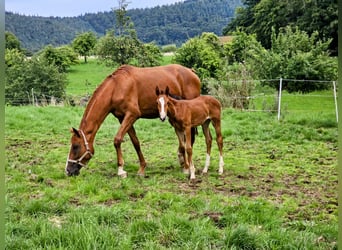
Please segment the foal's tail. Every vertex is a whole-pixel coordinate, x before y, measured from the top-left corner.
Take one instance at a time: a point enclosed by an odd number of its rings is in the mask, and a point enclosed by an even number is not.
[[[195,136],[199,134],[198,133],[197,127],[192,127],[191,130],[191,145],[193,145],[195,141]]]

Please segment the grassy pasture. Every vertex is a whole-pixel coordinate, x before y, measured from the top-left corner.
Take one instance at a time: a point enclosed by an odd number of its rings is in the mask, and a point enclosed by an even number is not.
[[[156,120],[138,120],[135,126],[148,165],[145,178],[137,177],[138,159],[127,135],[122,144],[128,179],[117,178],[116,157],[113,145],[113,138],[119,125],[115,118],[108,116],[98,133],[95,142],[95,155],[87,168],[81,170],[81,175],[75,178],[66,177],[64,173],[65,162],[69,148],[70,126],[78,127],[84,108],[80,107],[6,107],[5,135],[6,157],[6,249],[313,249],[337,249],[337,125],[335,121],[334,110],[330,108],[331,101],[323,98],[317,112],[287,112],[279,123],[273,113],[253,112],[244,112],[228,109],[223,110],[222,129],[224,141],[225,173],[218,176],[218,150],[214,140],[212,150],[212,161],[208,175],[201,176],[200,171],[205,161],[205,146],[203,134],[200,129],[194,148],[194,161],[197,168],[197,181],[192,183],[180,171],[177,160],[177,139],[170,125]],[[83,78],[85,74],[80,64],[70,74],[69,79]],[[307,107],[300,102],[293,110],[302,110],[299,106]],[[102,67],[102,79],[109,73]]]

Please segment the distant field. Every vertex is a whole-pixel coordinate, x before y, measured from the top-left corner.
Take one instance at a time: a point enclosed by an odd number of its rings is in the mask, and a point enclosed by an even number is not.
[[[301,114],[305,114],[308,116],[315,116],[319,117],[322,116],[335,117],[335,108],[332,84],[330,90],[318,91],[308,94],[289,94],[285,91],[282,96],[282,111],[281,113],[283,118],[297,113]],[[73,97],[78,100],[78,99],[92,93],[95,89],[105,78],[115,70],[115,68],[107,67],[93,59],[87,64],[82,63],[72,66],[68,74],[68,85],[66,91],[68,95]],[[250,110],[264,111],[271,110],[276,113],[277,110],[276,105],[276,92],[268,89],[265,93],[259,87],[252,95],[253,98],[250,101]],[[172,63],[172,56],[164,56],[163,58],[162,65],[164,65]]]
[[[194,147],[194,160],[197,171],[197,181],[193,183],[181,173],[176,156],[177,140],[173,130],[167,122],[163,123],[158,120],[137,120],[135,127],[148,165],[145,178],[136,176],[139,164],[135,151],[127,135],[123,144],[123,151],[128,179],[118,179],[113,138],[120,123],[112,117],[108,117],[100,128],[95,141],[95,154],[88,167],[81,170],[81,175],[75,178],[67,177],[64,172],[70,137],[69,127],[78,127],[84,107],[6,107],[5,134],[6,158],[6,249],[337,249],[337,133],[337,125],[331,100],[322,98],[320,104],[313,104],[302,96],[288,95],[289,105],[280,122],[276,121],[276,114],[269,112],[250,112],[228,109],[224,109],[222,117],[222,131],[224,138],[225,173],[218,176],[218,150],[214,140],[212,150],[212,161],[208,175],[201,175],[200,171],[205,164],[205,142],[200,128]],[[69,74],[68,95],[84,94],[83,83],[86,79],[91,82],[89,89],[90,93],[111,70],[92,62],[88,65],[75,65]]]
[[[87,65],[81,60],[79,64],[71,66],[68,75],[68,85],[66,89],[67,94],[73,96],[83,96],[87,94],[91,94],[98,85],[110,74],[116,70],[112,67],[108,67],[103,64],[99,63],[96,59],[89,59]],[[171,64],[172,56],[164,56],[161,65]]]

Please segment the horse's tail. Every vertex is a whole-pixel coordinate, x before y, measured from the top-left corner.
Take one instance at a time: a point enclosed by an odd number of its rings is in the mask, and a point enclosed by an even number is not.
[[[191,145],[193,145],[195,141],[195,136],[199,134],[198,133],[197,127],[192,127],[191,130]]]

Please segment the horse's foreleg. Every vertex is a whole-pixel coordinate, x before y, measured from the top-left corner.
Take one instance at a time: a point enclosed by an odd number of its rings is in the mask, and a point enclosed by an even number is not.
[[[185,137],[184,132],[180,131],[176,129],[175,130],[175,131],[179,141],[178,154],[178,159],[181,166],[185,174],[189,174],[189,166],[190,165],[186,164],[185,145]]]
[[[114,139],[114,146],[116,150],[117,155],[118,175],[119,176],[123,178],[127,178],[127,172],[123,170],[124,164],[124,162],[121,148],[121,144],[123,140],[124,136],[132,126],[134,122],[138,119],[131,115],[126,115],[123,119],[119,119],[121,125]]]
[[[189,166],[190,172],[190,180],[194,180],[195,178],[195,167],[192,160],[192,153],[191,136],[191,129],[186,129],[185,135],[186,139],[185,139],[187,158],[187,165]]]
[[[139,158],[140,166],[138,173],[139,176],[144,176],[145,172],[144,172],[146,165],[146,163],[140,147],[140,143],[137,136],[134,128],[133,125],[132,125],[130,129],[129,128],[128,133],[130,137],[132,144],[133,144]]]
[[[210,121],[211,120],[207,120],[202,126],[203,133],[205,137],[206,147],[207,147],[206,156],[206,160],[204,169],[202,171],[204,174],[208,172],[208,169],[210,165],[210,158],[212,142],[212,138],[209,127]]]

